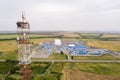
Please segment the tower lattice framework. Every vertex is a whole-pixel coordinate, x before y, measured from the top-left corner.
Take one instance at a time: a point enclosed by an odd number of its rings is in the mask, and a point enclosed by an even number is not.
[[[29,37],[30,31],[30,24],[26,21],[25,16],[22,12],[22,21],[19,21],[15,24],[17,24],[17,31],[18,39],[17,37],[18,49],[18,59],[19,63],[23,65],[24,66],[20,69],[20,73],[23,77],[23,80],[31,80],[30,77],[31,73],[31,69],[30,69],[28,64],[32,63],[31,62],[31,47],[30,49],[31,45]]]
[[[18,47],[18,58],[19,62],[23,64],[27,64],[31,63],[31,58],[30,54],[31,56],[30,44],[31,46],[29,37],[30,31],[30,27],[29,23],[25,20],[25,17],[23,13],[22,15],[22,21],[19,21],[15,24],[17,24],[17,31],[18,39],[17,37]]]

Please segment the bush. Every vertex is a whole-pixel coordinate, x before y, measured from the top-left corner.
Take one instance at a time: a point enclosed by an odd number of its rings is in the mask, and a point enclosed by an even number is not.
[[[64,54],[62,50],[60,53],[62,56]]]

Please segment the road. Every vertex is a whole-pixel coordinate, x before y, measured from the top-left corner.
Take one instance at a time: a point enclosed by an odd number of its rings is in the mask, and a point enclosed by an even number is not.
[[[42,76],[45,76],[49,71],[52,67],[54,63],[52,60],[51,64],[48,69],[46,69],[45,73],[42,74]]]
[[[32,60],[32,62],[120,62],[120,60]]]
[[[120,60],[32,60],[32,62],[120,62]],[[0,60],[0,62],[5,62],[7,60]]]
[[[5,62],[7,60],[0,60],[0,62]]]

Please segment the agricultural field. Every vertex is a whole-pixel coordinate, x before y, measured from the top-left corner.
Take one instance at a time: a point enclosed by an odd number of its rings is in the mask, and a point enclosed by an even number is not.
[[[73,56],[73,60],[119,60],[119,58],[117,58],[110,54],[103,54],[105,55],[97,56]]]
[[[0,50],[0,59],[16,59],[17,57],[17,44],[15,40],[11,40],[7,41],[0,41],[0,47],[1,45]]]
[[[72,38],[79,37],[79,38],[82,37],[78,34],[73,32],[62,32],[57,34],[62,35],[62,37]]]
[[[34,38],[32,39],[37,38],[50,38],[59,37],[61,35],[53,34],[30,34],[30,38]],[[0,41],[3,40],[16,40],[17,36],[17,34],[0,34]]]
[[[96,37],[102,35],[99,33],[81,33],[82,36],[91,37]]]
[[[87,45],[92,47],[103,48],[111,50],[120,52],[120,41],[107,41],[93,40],[86,40],[86,45]]]
[[[100,38],[103,34],[99,33],[76,33],[79,34],[79,37],[80,35],[82,39],[96,39]]]
[[[111,37],[116,38],[116,37],[120,38],[120,34],[105,34],[100,37],[102,38],[110,38]]]
[[[17,50],[17,44],[15,40],[12,40],[8,41],[0,41],[0,52],[5,52],[10,51]]]
[[[98,40],[107,41],[120,41],[120,34],[104,34],[98,38],[100,39]]]
[[[106,79],[104,80],[119,80],[120,76],[120,63],[62,63],[58,62],[54,63],[53,64],[49,62],[35,62],[31,64],[30,67],[32,70],[32,80],[88,80],[86,79],[93,80],[100,80],[104,78]],[[18,66],[12,66],[16,64],[15,62],[9,66],[9,69],[7,65],[8,64],[10,64],[10,61],[9,61],[2,63],[1,61],[0,64],[1,65],[3,66],[0,66],[0,79],[1,79],[6,75],[4,74],[10,72],[10,74],[4,79],[7,80],[21,80],[22,77],[20,76],[18,72],[17,71],[21,68]],[[48,72],[46,73],[48,74],[44,74],[47,70],[51,64],[53,65],[52,66]],[[87,77],[84,76],[87,75]],[[72,78],[71,76],[72,74]]]
[[[63,80],[119,80],[120,77],[118,76],[113,76],[105,75],[97,74],[86,72],[75,70],[65,70],[63,71],[65,78],[64,76]],[[72,75],[72,76],[71,77],[71,75]],[[77,77],[76,78],[76,76],[77,76]]]

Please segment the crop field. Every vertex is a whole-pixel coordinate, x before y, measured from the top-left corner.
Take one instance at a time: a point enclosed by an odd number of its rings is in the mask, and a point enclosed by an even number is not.
[[[87,40],[87,45],[90,46],[100,48],[105,48],[111,50],[120,52],[120,41],[107,41],[93,40]]]
[[[8,41],[0,41],[0,59],[16,59],[17,57],[17,44],[15,40],[10,40]]]
[[[17,44],[15,40],[10,40],[12,41],[0,41],[0,52],[4,52],[9,51],[17,50]]]

